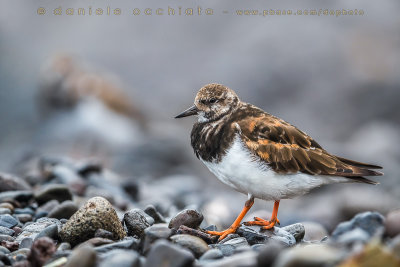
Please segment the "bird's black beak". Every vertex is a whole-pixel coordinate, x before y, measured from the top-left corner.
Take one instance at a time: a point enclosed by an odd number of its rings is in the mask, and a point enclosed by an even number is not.
[[[198,111],[199,111],[195,105],[193,105],[193,106],[187,109],[181,113],[176,116],[175,117],[175,118],[179,118],[195,115],[197,115]]]

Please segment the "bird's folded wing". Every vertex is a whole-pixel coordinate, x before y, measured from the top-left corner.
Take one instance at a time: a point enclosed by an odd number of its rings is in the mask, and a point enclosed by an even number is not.
[[[369,170],[369,168],[380,166],[370,165],[340,158],[330,154],[326,151],[315,141],[309,136],[294,126],[269,114],[264,114],[261,116],[243,118],[238,124],[242,134],[243,142],[256,157],[265,162],[275,171],[279,173],[294,173],[301,172],[313,175],[323,175],[353,177],[382,175],[382,173]]]

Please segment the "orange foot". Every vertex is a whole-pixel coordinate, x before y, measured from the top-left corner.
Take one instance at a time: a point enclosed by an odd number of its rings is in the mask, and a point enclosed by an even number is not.
[[[252,226],[256,225],[259,226],[263,226],[262,229],[270,229],[274,227],[277,223],[279,225],[280,223],[278,219],[277,218],[273,218],[269,221],[258,217],[254,217],[254,219],[255,221],[244,222],[244,225],[248,226]]]
[[[239,226],[233,227],[232,226],[230,227],[229,228],[225,230],[220,232],[216,231],[206,231],[207,234],[220,236],[218,240],[219,241],[223,240],[224,238],[230,234],[235,233],[238,227]]]

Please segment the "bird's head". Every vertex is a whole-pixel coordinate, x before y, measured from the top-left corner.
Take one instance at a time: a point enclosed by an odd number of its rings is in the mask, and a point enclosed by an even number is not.
[[[239,105],[240,101],[238,97],[234,91],[229,88],[225,86],[220,84],[213,83],[206,85],[199,90],[195,98],[194,105],[178,115],[174,118],[180,118],[188,116],[197,115],[199,122],[205,122],[218,120],[226,115],[231,113]]]

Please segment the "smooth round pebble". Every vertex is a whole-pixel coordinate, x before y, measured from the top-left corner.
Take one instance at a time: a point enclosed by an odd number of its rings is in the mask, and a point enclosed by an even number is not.
[[[172,242],[188,249],[194,254],[196,258],[198,258],[204,254],[205,252],[209,250],[209,248],[206,242],[202,239],[198,237],[190,235],[185,234],[181,234],[179,235],[175,235],[169,238],[173,241]]]
[[[177,230],[182,225],[195,229],[199,227],[204,218],[202,214],[198,211],[189,209],[185,209],[180,212],[174,217],[171,220],[169,224],[169,228],[175,229]]]

